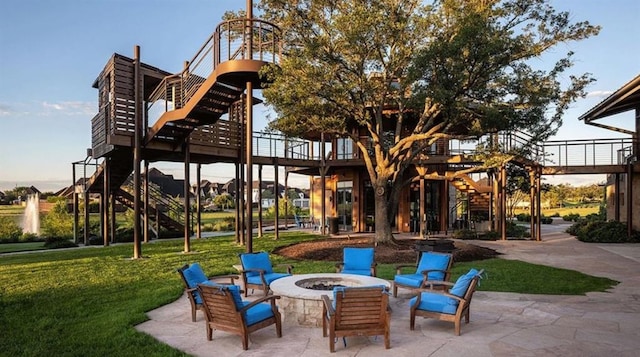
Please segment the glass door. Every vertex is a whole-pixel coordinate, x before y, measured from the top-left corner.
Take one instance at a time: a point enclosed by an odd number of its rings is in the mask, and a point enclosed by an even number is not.
[[[353,205],[352,201],[353,183],[352,181],[341,181],[337,183],[337,209],[338,215],[339,229],[342,230],[348,231],[352,230],[352,217]]]

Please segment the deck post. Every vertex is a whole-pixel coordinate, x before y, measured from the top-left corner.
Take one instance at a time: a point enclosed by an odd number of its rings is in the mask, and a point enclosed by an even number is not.
[[[134,246],[133,259],[137,259],[142,258],[140,233],[141,229],[141,221],[140,217],[141,209],[141,197],[140,166],[142,159],[142,152],[141,148],[142,140],[142,89],[140,63],[140,46],[135,45],[134,48],[134,105],[135,108],[134,113],[134,210],[134,225],[133,230]]]
[[[103,240],[104,247],[109,246],[109,231],[110,233],[109,224],[109,199],[111,195],[110,188],[110,180],[111,162],[110,158],[105,158],[104,164],[103,183],[103,192],[101,204],[101,224]]]
[[[279,239],[279,206],[278,202],[279,196],[279,164],[277,156],[274,161],[274,177],[275,185],[274,183],[275,203],[275,223],[274,221],[275,227],[275,240]]]
[[[144,213],[143,230],[143,239],[144,243],[149,243],[149,176],[148,171],[149,173],[149,164],[148,160],[144,160],[144,169],[143,180],[144,190],[143,188],[144,196],[143,200],[144,204],[143,209]],[[158,220],[158,217],[155,218]]]
[[[537,203],[536,200],[536,187],[535,172],[533,167],[529,168],[530,192],[530,205],[529,209],[530,215],[530,228],[531,238],[537,240],[537,237],[535,237],[536,228],[535,225],[536,220],[535,219],[536,210],[535,207]]]
[[[258,166],[258,193],[257,191],[258,197],[258,230],[257,234],[258,238],[262,238],[263,234],[263,222],[262,199],[262,166],[260,163]]]
[[[536,240],[541,242],[541,223],[542,225],[541,218],[541,180],[542,168],[538,166],[536,168],[535,184],[536,188],[536,217],[537,223]]]
[[[246,84],[246,144],[246,180],[247,184],[246,205],[246,227],[247,231],[246,248],[249,253],[253,252],[253,221],[252,217],[253,195],[253,160],[252,129],[253,105],[252,101],[253,97],[253,83],[249,80]]]
[[[76,190],[76,170],[75,166],[76,164],[75,161],[72,165],[72,179],[73,181],[72,186],[73,190],[72,194],[73,200],[73,236],[75,244],[79,243],[78,227],[79,225],[79,214],[78,210],[79,204],[78,194]]]
[[[184,253],[188,253],[191,252],[190,245],[190,196],[189,198],[190,190],[190,185],[189,181],[190,175],[190,141],[188,136],[183,144],[184,158]]]
[[[196,197],[196,225],[195,223],[196,231],[196,239],[202,239],[201,220],[201,165],[199,162],[196,167],[196,187],[195,191]]]
[[[500,213],[501,217],[500,221],[501,233],[501,240],[507,240],[507,233],[506,200],[505,187],[506,189],[507,177],[506,167],[504,164],[500,169]]]

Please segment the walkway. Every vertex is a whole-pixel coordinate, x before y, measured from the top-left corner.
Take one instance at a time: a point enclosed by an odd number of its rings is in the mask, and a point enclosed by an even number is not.
[[[560,296],[486,292],[476,292],[472,305],[471,324],[463,325],[461,337],[453,335],[453,324],[418,318],[415,331],[409,331],[408,294],[400,294],[397,299],[392,298],[391,349],[385,351],[382,338],[348,338],[346,349],[340,340],[335,354],[329,354],[328,339],[322,337],[322,329],[283,325],[283,338],[276,338],[273,326],[251,334],[248,351],[242,351],[240,338],[215,330],[213,341],[207,341],[203,315],[199,311],[197,323],[191,322],[188,302],[186,297],[147,313],[150,320],[137,326],[137,330],[150,334],[159,340],[194,356],[375,356],[630,356],[637,356],[640,344],[640,245],[624,244],[584,244],[562,232],[561,228],[555,226],[544,229],[542,242],[516,241],[474,242],[495,249],[504,254],[502,258],[519,260],[576,270],[592,275],[608,277],[622,282],[608,293],[590,293],[585,296]]]

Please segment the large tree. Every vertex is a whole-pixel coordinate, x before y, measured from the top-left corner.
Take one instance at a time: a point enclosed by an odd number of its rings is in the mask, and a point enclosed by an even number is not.
[[[432,0],[262,0],[260,4],[266,18],[281,27],[286,45],[280,66],[265,71],[272,81],[262,94],[278,115],[270,126],[290,136],[301,136],[310,131],[351,138],[357,145],[376,193],[376,242],[388,242],[393,239],[390,225],[407,170],[418,155],[427,156],[427,150],[437,139],[474,137],[517,128],[528,132],[530,142],[542,140],[555,132],[568,105],[584,93],[584,88],[592,80],[588,74],[573,76],[565,75],[572,65],[571,52],[555,60],[545,70],[541,56],[560,43],[584,39],[599,32],[599,28],[586,22],[572,22],[568,13],[556,11],[544,0]],[[478,154],[483,163],[479,169],[503,164],[515,155],[502,145],[483,145]],[[354,128],[367,131],[369,138],[363,143]]]

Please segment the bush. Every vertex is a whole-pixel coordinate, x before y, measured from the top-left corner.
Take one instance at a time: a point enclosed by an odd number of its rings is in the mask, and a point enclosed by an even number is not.
[[[627,227],[625,223],[615,221],[585,220],[584,222],[576,223],[581,226],[577,230],[577,239],[583,242],[606,243],[640,243],[640,233],[635,231],[630,238],[627,235]]]
[[[553,223],[553,219],[550,217],[542,216],[541,219],[541,223],[544,224],[551,224]]]
[[[17,242],[22,235],[23,231],[21,227],[17,224],[14,218],[7,216],[0,216],[0,242],[5,243],[10,243]]]
[[[467,229],[461,229],[453,232],[453,237],[457,239],[463,239],[461,240],[470,239],[477,239],[477,235],[475,231]]]
[[[560,213],[558,212],[556,212],[552,214],[551,217],[560,217]]]
[[[67,248],[79,246],[70,240],[64,237],[49,237],[44,240],[46,241],[45,242],[44,247],[50,249]]]
[[[516,215],[516,220],[522,222],[530,222],[531,219],[531,215],[526,213],[518,213],[520,214]]]
[[[214,231],[233,231],[235,228],[235,218],[233,217],[226,217],[219,220],[213,224],[212,229]]]
[[[568,221],[579,222],[577,221],[581,218],[579,214],[575,213],[570,213],[566,215],[565,215],[562,217],[564,221]]]
[[[73,216],[67,212],[65,201],[61,201],[56,203],[48,214],[43,215],[41,225],[42,236],[53,239],[56,238],[62,238],[66,240],[73,238]]]
[[[516,222],[507,221],[506,233],[508,237],[517,238],[523,238],[530,237],[530,235],[526,227],[521,226],[515,223]]]

